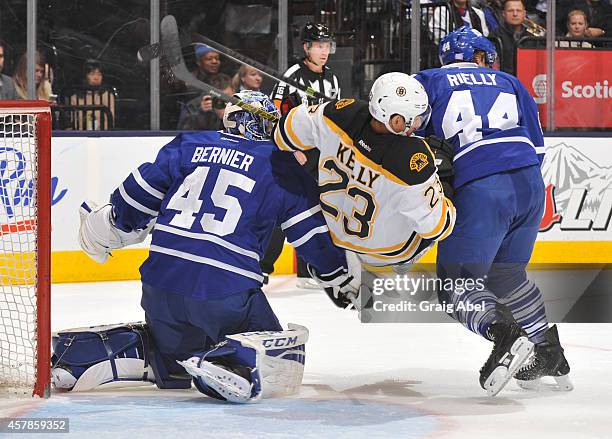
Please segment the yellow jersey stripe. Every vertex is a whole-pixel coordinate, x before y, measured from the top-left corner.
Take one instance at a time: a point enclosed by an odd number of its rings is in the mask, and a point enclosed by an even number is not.
[[[420,233],[421,237],[428,239],[433,237],[439,234],[446,223],[448,207],[447,200],[444,196],[442,202],[442,210],[440,218],[433,230],[427,233]]]
[[[441,241],[448,237],[453,230],[456,218],[456,211],[454,206],[450,200],[448,200],[450,207],[450,212],[451,221],[448,228],[447,229],[437,240],[437,241]]]
[[[294,150],[284,141],[280,132],[280,126],[277,126],[275,130],[274,141],[278,148],[284,151],[286,151],[293,152]]]
[[[405,251],[399,254],[395,255],[370,254],[367,256],[371,257],[384,260],[394,259],[398,259],[402,260],[409,259],[408,256],[412,257],[415,250],[421,243],[422,239],[419,235],[415,235],[415,239],[413,241]]]
[[[432,151],[429,145],[425,139],[423,138],[420,139],[423,141],[432,157],[435,159],[436,156],[435,155]]]
[[[405,186],[411,186],[385,169],[380,165],[370,160],[355,147],[351,138],[339,127],[335,123],[325,116],[323,116],[323,119],[331,130],[339,136],[345,144],[351,147],[355,155],[355,159],[364,165],[384,175],[388,179],[398,184]]]
[[[283,127],[289,138],[293,143],[296,147],[304,151],[309,150],[314,148],[314,146],[308,145],[303,144],[299,138],[298,138],[293,130],[292,125],[292,120],[296,112],[299,107],[296,107],[290,111],[286,119]]]
[[[368,254],[373,253],[380,253],[378,252],[386,253],[396,251],[401,249],[405,244],[405,242],[400,243],[400,244],[385,248],[372,248],[355,245],[347,241],[342,240],[330,230],[329,232],[332,238],[332,241],[337,245],[341,247],[353,250],[360,253],[364,253]]]

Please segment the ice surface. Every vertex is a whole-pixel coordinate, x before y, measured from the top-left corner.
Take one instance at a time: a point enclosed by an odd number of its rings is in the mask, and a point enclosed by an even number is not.
[[[610,438],[612,399],[612,324],[560,324],[559,333],[572,369],[571,375],[575,388],[573,392],[560,392],[544,389],[538,392],[521,390],[513,381],[495,398],[488,398],[478,383],[478,371],[490,351],[490,344],[456,324],[360,324],[355,313],[334,307],[321,291],[295,289],[295,278],[278,276],[265,290],[274,309],[284,325],[290,322],[306,325],[310,331],[303,388],[295,398],[265,400],[255,405],[231,405],[209,399],[195,391],[161,391],[153,387],[80,393],[54,393],[49,400],[0,400],[0,416],[70,417],[70,435],[54,434],[53,437],[138,438],[142,437],[305,438],[331,437],[335,439],[360,437],[419,438],[427,437],[500,439],[505,438]],[[90,283],[54,285],[52,295],[52,326],[54,330],[80,326],[140,320],[144,317],[139,305],[140,287],[139,282]]]

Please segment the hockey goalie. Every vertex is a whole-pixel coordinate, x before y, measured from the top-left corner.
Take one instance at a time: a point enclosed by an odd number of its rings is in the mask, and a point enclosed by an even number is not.
[[[159,388],[190,388],[192,380],[197,389],[208,396],[232,402],[255,402],[264,397],[294,394],[301,384],[308,330],[298,324],[283,329],[261,289],[263,278],[259,262],[275,224],[280,224],[293,246],[305,258],[324,287],[334,287],[346,294],[356,294],[358,286],[348,272],[344,253],[333,245],[319,207],[317,186],[290,154],[281,152],[268,140],[273,126],[265,119],[251,114],[237,105],[227,105],[224,118],[225,132],[199,132],[180,135],[160,150],[155,162],[142,164],[114,191],[108,204],[101,206],[82,204],[79,240],[82,249],[97,262],[104,263],[112,251],[143,240],[152,231],[149,257],[140,268],[142,280],[142,301],[146,323],[87,328],[59,332],[54,340],[53,382],[59,389],[88,390],[101,386],[125,385],[126,381],[155,382]],[[268,97],[258,92],[244,91],[235,95],[239,100],[273,116],[278,111]]]

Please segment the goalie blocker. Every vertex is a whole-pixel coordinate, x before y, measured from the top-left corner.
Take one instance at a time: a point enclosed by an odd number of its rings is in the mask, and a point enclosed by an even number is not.
[[[199,391],[214,398],[238,403],[256,402],[264,397],[287,396],[296,393],[302,381],[305,358],[305,344],[308,338],[308,330],[302,326],[289,323],[289,330],[252,332],[229,335],[220,343],[206,352],[184,361],[177,361],[193,378],[194,384]],[[53,336],[52,383],[56,389],[78,391],[141,385],[154,383],[161,388],[189,388],[191,382],[169,375],[149,334],[145,322],[132,323],[71,329],[58,332]]]

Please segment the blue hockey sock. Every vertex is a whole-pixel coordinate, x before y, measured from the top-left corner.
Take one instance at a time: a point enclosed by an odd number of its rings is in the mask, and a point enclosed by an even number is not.
[[[527,333],[530,340],[537,344],[545,342],[544,335],[548,328],[548,323],[542,297],[540,291],[533,282],[527,279],[517,288],[509,294],[499,299],[499,302],[505,305],[512,313],[516,321]]]
[[[498,302],[497,298],[488,289],[483,289],[464,292],[463,294],[449,293],[450,301],[453,305],[454,311],[451,316],[464,325],[469,330],[488,339],[486,332],[488,327],[497,320],[498,314],[496,310],[496,306]],[[471,310],[468,305],[478,305]]]

